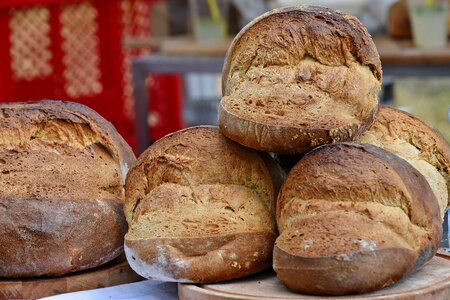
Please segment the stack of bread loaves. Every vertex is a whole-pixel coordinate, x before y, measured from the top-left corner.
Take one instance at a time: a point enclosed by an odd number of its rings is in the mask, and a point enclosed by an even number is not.
[[[378,94],[381,87],[381,65],[378,53],[368,32],[356,18],[322,7],[301,6],[271,11],[254,20],[237,35],[227,53],[222,79],[223,93],[219,109],[219,129],[212,127],[193,127],[167,136],[155,143],[138,158],[127,176],[125,213],[130,228],[125,237],[125,250],[130,265],[140,274],[149,278],[183,282],[213,282],[248,275],[269,266],[272,258],[279,279],[292,290],[311,294],[336,295],[367,292],[390,285],[421,266],[435,254],[440,239],[442,216],[448,205],[450,158],[449,146],[441,137],[420,121],[389,108],[384,108],[379,116]],[[304,155],[290,172],[276,196],[283,173],[270,157],[256,150],[288,154]]]
[[[320,7],[300,6],[271,11],[254,20],[236,36],[227,54],[222,77],[223,93],[219,109],[219,128],[211,126],[191,127],[169,135],[154,143],[136,161],[130,149],[110,124],[94,112],[80,104],[52,101],[0,104],[0,277],[17,277],[63,274],[96,266],[118,256],[124,247],[128,262],[135,271],[144,277],[176,282],[214,282],[242,277],[273,266],[280,281],[293,291],[322,295],[339,295],[368,292],[390,285],[427,262],[436,252],[441,234],[442,218],[449,204],[450,178],[450,147],[441,135],[413,116],[388,107],[379,108],[378,97],[381,86],[381,63],[371,36],[355,17]],[[263,151],[281,154],[303,155],[287,176],[271,156]]]
[[[124,183],[128,167],[132,164],[135,158],[130,148],[109,122],[90,109],[80,104],[56,101],[43,101],[32,103],[0,103],[0,277],[25,277],[43,275],[58,275],[94,267],[106,262],[118,256],[123,250],[123,237],[126,231],[126,223],[123,212]]]

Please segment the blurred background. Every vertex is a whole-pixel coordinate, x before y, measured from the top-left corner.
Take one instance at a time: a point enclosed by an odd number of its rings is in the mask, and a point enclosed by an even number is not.
[[[28,101],[44,99],[70,100],[82,103],[96,110],[113,124],[138,154],[150,143],[171,132],[195,124],[217,124],[217,104],[221,96],[220,75],[226,50],[235,34],[253,18],[273,8],[301,4],[323,5],[355,15],[364,23],[374,38],[383,64],[383,85],[382,101],[415,114],[440,131],[450,141],[450,124],[448,120],[450,101],[450,50],[448,39],[450,25],[447,0],[371,1],[367,0],[303,1],[279,0],[85,0],[1,0],[0,8],[0,101]]]

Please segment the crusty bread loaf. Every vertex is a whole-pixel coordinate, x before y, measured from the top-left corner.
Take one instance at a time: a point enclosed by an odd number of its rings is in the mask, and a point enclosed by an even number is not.
[[[134,160],[134,154],[112,125],[92,110],[80,104],[55,101],[43,101],[32,103],[0,103],[0,215],[0,277],[19,277],[45,275],[58,275],[97,266],[118,256],[123,250],[123,237],[126,231],[126,223],[123,212],[124,186],[127,169]]]
[[[129,172],[126,183],[125,214],[130,228],[125,237],[125,252],[130,265],[137,273],[147,278],[183,282],[213,282],[245,276],[270,266],[274,241],[277,235],[275,220],[275,203],[277,186],[284,172],[267,156],[263,159],[258,152],[244,147],[224,137],[216,127],[200,126],[186,129],[164,137],[147,149],[137,160]]]
[[[307,154],[290,172],[280,191],[277,206],[277,220],[280,233],[274,248],[274,267],[280,280],[290,289],[305,293],[327,295],[339,295],[372,291],[392,284],[430,259],[438,248],[441,232],[438,204],[432,191],[424,177],[407,162],[394,154],[372,145],[353,143],[338,143],[319,147]]]
[[[442,135],[417,118],[403,111],[387,106],[383,106],[380,110],[379,114],[374,123],[359,139],[359,141],[376,145],[396,154],[406,160],[418,170],[427,180],[430,186],[435,194],[440,206],[441,216],[444,217],[445,211],[450,205],[449,192],[450,194],[450,146]]]
[[[306,6],[300,6],[291,8],[277,9],[260,16],[250,23],[236,36],[227,53],[222,78],[222,96],[219,109],[219,125],[224,135],[246,146],[259,150],[283,153],[302,153],[322,144],[343,141],[351,141],[371,124],[378,109],[378,94],[380,90],[382,73],[380,60],[375,46],[369,34],[362,24],[354,17],[322,7]]]

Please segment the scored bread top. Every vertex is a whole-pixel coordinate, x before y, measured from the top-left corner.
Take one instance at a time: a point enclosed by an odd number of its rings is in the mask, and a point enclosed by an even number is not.
[[[340,144],[322,146],[308,153],[291,171],[285,181],[279,194],[277,205],[277,218],[279,231],[282,232],[292,222],[293,218],[302,217],[314,212],[316,207],[324,213],[334,210],[347,210],[347,203],[352,208],[364,207],[368,208],[364,213],[371,217],[369,206],[381,208],[386,211],[392,210],[405,215],[411,223],[420,228],[429,230],[438,224],[435,217],[439,214],[437,202],[428,200],[435,200],[435,197],[423,176],[404,160],[389,152],[369,144],[351,143],[338,143]]]
[[[277,204],[277,219],[280,235],[275,244],[274,257],[274,267],[282,280],[290,289],[317,294],[344,294],[368,292],[391,284],[427,261],[433,256],[439,245],[441,230],[438,205],[434,194],[423,176],[407,162],[399,157],[381,148],[369,144],[351,143],[339,143],[319,147],[305,155],[290,172],[280,191]]]
[[[88,107],[76,103],[55,101],[42,101],[30,103],[0,103],[0,151],[2,174],[0,179],[3,183],[2,196],[16,198],[29,198],[68,199],[73,200],[117,197],[121,200],[124,196],[124,186],[126,174],[129,167],[135,159],[130,147],[115,130],[112,125]]]
[[[275,219],[275,198],[284,173],[268,155],[246,148],[223,136],[216,126],[197,126],[182,130],[164,137],[148,148],[138,159],[129,172],[126,183],[126,192],[125,213],[129,226],[125,239],[125,252],[130,265],[136,272],[144,277],[168,281],[187,282],[213,282],[245,276],[270,266],[273,246],[277,233]]]
[[[323,143],[350,140],[370,124],[378,106],[378,95],[381,85],[381,63],[375,46],[369,34],[362,24],[354,17],[322,7],[306,6],[294,7],[274,10],[259,17],[246,26],[235,38],[227,53],[222,78],[222,96],[219,114],[219,123],[225,135],[247,146],[261,150],[288,153],[303,152]]]
[[[450,146],[442,135],[422,121],[412,115],[397,109],[386,106],[381,107],[378,115],[374,123],[358,140],[362,142],[369,143],[383,148],[398,155],[406,160],[416,168],[426,178],[437,198],[441,211],[441,216],[443,217],[446,209],[450,204],[449,194],[450,192]]]
[[[126,184],[126,192],[125,215],[130,226],[127,237],[147,235],[155,236],[163,233],[155,233],[155,229],[170,223],[170,235],[188,236],[206,234],[209,228],[212,233],[234,232],[241,226],[260,226],[260,222],[266,223],[266,230],[274,230],[274,220],[272,214],[275,209],[274,189],[269,172],[263,160],[256,151],[246,149],[234,142],[225,138],[215,126],[198,126],[185,129],[165,137],[154,144],[140,156],[130,171]],[[233,218],[240,213],[244,219],[228,220],[225,214],[223,220],[228,225],[219,228],[219,224],[214,224],[217,216],[211,211],[217,208],[221,213],[227,213]],[[165,211],[166,213],[150,215],[156,211]],[[181,222],[170,222],[171,218],[177,218]],[[210,211],[201,208],[203,206],[209,206]],[[173,212],[180,209],[180,215]],[[193,208],[186,211],[187,206]]]

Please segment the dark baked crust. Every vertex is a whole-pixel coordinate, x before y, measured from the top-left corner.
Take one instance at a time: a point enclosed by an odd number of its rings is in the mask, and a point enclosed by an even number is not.
[[[243,145],[253,149],[284,154],[303,154],[312,149],[320,145],[340,142],[350,141],[357,137],[366,130],[372,123],[378,111],[378,107],[374,108],[368,115],[365,124],[353,124],[331,129],[306,129],[290,126],[265,124],[243,119],[223,107],[221,102],[219,109],[220,128],[224,135],[233,140],[238,142]]]
[[[57,199],[0,199],[0,226],[1,230],[0,241],[0,274],[4,277],[27,277],[41,275],[60,275],[70,272],[82,270],[98,266],[111,260],[123,252],[123,237],[126,231],[126,224],[123,212],[123,202],[119,199],[77,199],[73,201],[61,201]]]
[[[406,161],[387,151],[369,144],[349,143],[340,143],[321,146],[307,154],[290,172],[279,194],[277,205],[277,218],[280,235],[276,242],[274,253],[274,267],[280,279],[291,289],[307,293],[333,295],[368,292],[391,284],[427,261],[433,256],[438,247],[441,234],[440,215],[436,199],[424,177]]]
[[[130,148],[109,122],[87,107],[76,103],[56,101],[43,101],[24,103],[0,103],[0,180],[2,187],[0,194],[0,254],[0,277],[23,277],[45,275],[59,275],[97,266],[118,256],[123,250],[123,237],[126,231],[126,222],[123,214],[124,184],[127,168],[134,160],[134,155]]]
[[[361,252],[353,255],[350,260],[346,261],[334,257],[312,258],[307,258],[289,253],[276,246],[274,252],[275,264],[277,264],[277,276],[289,289],[301,293],[323,295],[345,295],[350,294],[363,293],[368,291],[367,286],[371,286],[370,290],[377,290],[389,285],[399,280],[403,275],[410,271],[414,263],[416,256],[413,251],[405,248],[384,249],[377,251],[376,255],[369,252]],[[299,277],[299,273],[303,272],[303,270],[308,270],[304,276]],[[379,262],[385,262],[382,266]]]
[[[258,150],[285,153],[303,153],[321,144],[352,140],[360,134],[372,123],[378,108],[378,94],[381,84],[381,65],[376,48],[368,32],[356,18],[323,7],[305,6],[274,10],[259,17],[246,26],[235,38],[227,53],[222,78],[222,98],[219,108],[219,126],[226,136],[244,145]]]

